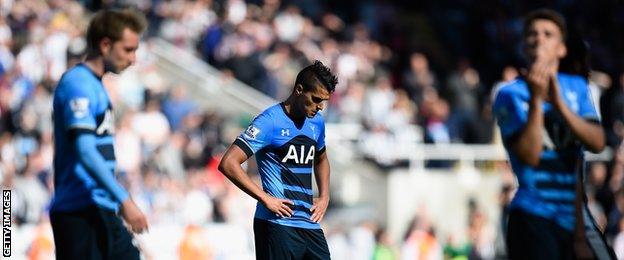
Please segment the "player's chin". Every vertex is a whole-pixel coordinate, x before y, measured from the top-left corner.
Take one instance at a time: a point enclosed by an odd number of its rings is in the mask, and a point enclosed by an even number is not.
[[[117,66],[115,73],[115,74],[119,74],[126,70],[130,65],[123,65],[118,67]]]
[[[536,60],[537,58],[536,52],[533,50],[527,50],[526,52],[525,50],[525,55],[529,62],[532,62]]]

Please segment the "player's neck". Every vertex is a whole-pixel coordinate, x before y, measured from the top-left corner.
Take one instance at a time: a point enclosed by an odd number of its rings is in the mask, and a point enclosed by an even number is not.
[[[84,63],[90,70],[100,78],[102,78],[103,74],[105,73],[104,58],[101,56],[87,56],[87,58]]]
[[[296,111],[296,107],[294,106],[295,100],[291,97],[281,103],[282,104],[285,112],[288,117],[294,120],[298,121],[304,119],[305,117],[303,114]]]

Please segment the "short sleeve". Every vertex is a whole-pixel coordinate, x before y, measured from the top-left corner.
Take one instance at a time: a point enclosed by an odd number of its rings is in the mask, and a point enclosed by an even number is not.
[[[95,116],[96,104],[94,95],[89,90],[86,86],[82,86],[77,82],[64,81],[63,84],[69,84],[63,88],[67,91],[61,101],[62,103],[64,128],[67,130],[90,130],[94,131],[96,128],[96,120]]]
[[[579,93],[579,116],[587,120],[599,122],[600,118],[593,103],[593,99],[592,98],[591,93],[588,82],[584,79],[579,77],[576,81],[577,88],[576,88]]]
[[[267,146],[271,143],[272,133],[273,127],[273,123],[270,116],[266,114],[259,114],[252,122],[238,137],[235,141],[234,144],[238,146],[249,156],[250,156]]]
[[[520,132],[521,129],[523,128],[527,121],[528,103],[524,102],[510,91],[506,90],[500,90],[495,99],[493,107],[493,112],[501,131],[501,134],[505,142]]]
[[[325,125],[322,121],[320,125],[320,130],[321,130],[317,139],[317,144],[316,153],[320,155],[321,154],[325,151],[326,147],[325,146]]]

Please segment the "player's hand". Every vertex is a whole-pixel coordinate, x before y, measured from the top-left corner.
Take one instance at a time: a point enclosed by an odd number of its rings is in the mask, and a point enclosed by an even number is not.
[[[326,198],[315,198],[313,203],[313,207],[309,210],[313,213],[311,217],[311,220],[318,223],[322,220],[327,209],[329,201],[329,198],[325,197]]]
[[[561,106],[565,104],[560,94],[560,88],[556,72],[554,72],[549,79],[549,100],[557,109],[561,109]]]
[[[293,210],[289,207],[291,206],[295,206],[293,202],[289,200],[277,198],[269,195],[267,195],[262,201],[265,207],[275,214],[280,217],[291,217],[293,213]]]
[[[144,232],[148,230],[148,225],[146,217],[132,200],[133,199],[126,199],[122,204],[121,213],[123,218],[128,225],[130,225],[132,232],[139,234]]]
[[[550,74],[551,69],[548,64],[548,63],[538,58],[531,66],[528,71],[526,70],[521,70],[521,73],[525,78],[529,86],[530,91],[532,96],[542,98],[546,98],[548,95],[551,73]]]

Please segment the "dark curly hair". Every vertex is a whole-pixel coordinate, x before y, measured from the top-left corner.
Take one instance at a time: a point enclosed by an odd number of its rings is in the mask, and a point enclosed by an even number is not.
[[[300,84],[303,86],[304,91],[311,91],[316,86],[320,83],[324,86],[329,93],[333,93],[338,82],[337,77],[333,75],[329,68],[319,61],[317,59],[313,64],[306,67],[298,73],[296,78],[295,85]]]

